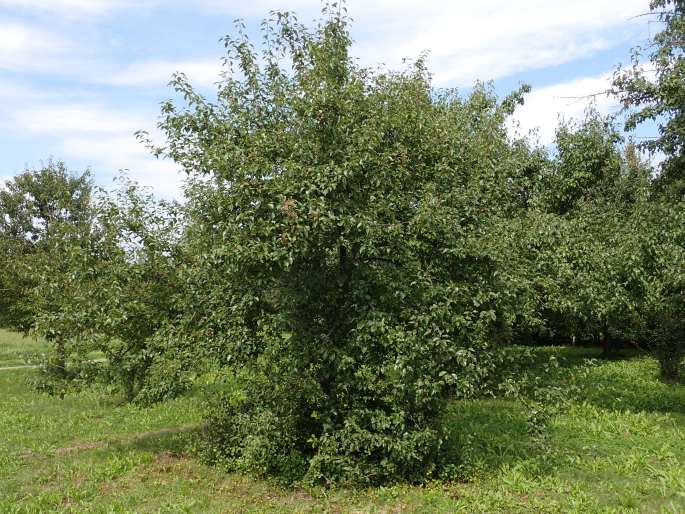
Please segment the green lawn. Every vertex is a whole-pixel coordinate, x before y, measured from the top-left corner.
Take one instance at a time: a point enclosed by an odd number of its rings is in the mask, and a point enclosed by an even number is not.
[[[0,330],[0,367],[26,364],[26,358],[29,354],[33,354],[45,351],[45,344],[41,341],[1,329]]]
[[[450,447],[461,448],[455,467],[459,479],[451,482],[434,482],[424,487],[398,486],[365,491],[287,490],[265,481],[230,474],[200,463],[192,453],[201,423],[201,400],[193,395],[150,408],[119,404],[117,398],[96,390],[61,399],[32,393],[25,379],[35,371],[25,369],[0,372],[0,512],[231,512],[376,512],[380,513],[439,512],[527,513],[534,512],[577,513],[685,512],[685,386],[661,384],[656,378],[656,364],[648,358],[636,356],[625,360],[598,363],[581,382],[583,401],[575,401],[551,419],[549,436],[541,441],[530,437],[524,410],[520,403],[495,399],[454,403],[448,415],[452,429]],[[540,349],[540,355],[556,354],[563,366],[573,366],[592,354],[589,350]],[[0,355],[10,356],[22,353],[22,340],[3,331],[0,335]]]

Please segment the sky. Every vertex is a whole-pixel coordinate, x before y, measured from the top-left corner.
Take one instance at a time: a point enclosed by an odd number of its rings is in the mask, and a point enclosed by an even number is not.
[[[62,159],[72,171],[91,169],[99,185],[109,186],[120,168],[164,198],[181,198],[181,176],[174,162],[155,159],[132,135],[141,128],[160,138],[156,128],[161,102],[173,95],[167,84],[173,72],[182,70],[199,90],[210,95],[219,76],[223,48],[218,38],[233,33],[233,19],[243,18],[250,34],[258,41],[260,21],[273,9],[295,11],[302,23],[317,19],[321,6],[320,0],[0,0],[0,181],[27,169],[38,167],[49,158]],[[541,144],[550,145],[560,115],[567,119],[581,116],[590,100],[577,98],[607,90],[611,74],[618,63],[629,63],[631,47],[645,44],[655,27],[639,15],[648,11],[648,0],[413,0],[348,0],[347,7],[352,21],[353,53],[362,65],[402,68],[402,58],[415,58],[422,52],[429,51],[429,65],[436,87],[457,87],[467,92],[476,80],[492,81],[498,94],[505,95],[523,82],[534,86],[523,107],[516,111],[514,124],[522,134],[535,128]],[[618,110],[615,100],[601,96],[595,98],[596,107],[607,114]]]

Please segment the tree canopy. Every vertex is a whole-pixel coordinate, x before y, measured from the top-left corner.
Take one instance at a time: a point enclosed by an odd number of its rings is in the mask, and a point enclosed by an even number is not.
[[[650,4],[650,13],[662,25],[662,29],[651,40],[647,63],[643,62],[643,52],[641,48],[635,48],[631,66],[627,67],[619,66],[613,77],[613,91],[628,112],[625,125],[627,130],[632,130],[644,122],[653,121],[658,127],[658,136],[646,139],[641,146],[651,151],[661,151],[666,156],[659,181],[671,187],[675,193],[682,196],[685,191],[685,107],[685,17],[685,3],[681,0],[652,0]]]

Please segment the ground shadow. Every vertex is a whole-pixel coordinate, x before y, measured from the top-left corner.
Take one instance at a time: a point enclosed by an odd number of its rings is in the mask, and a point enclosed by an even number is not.
[[[130,434],[126,439],[113,442],[108,446],[112,449],[121,450],[131,450],[142,451],[151,453],[178,454],[178,455],[191,453],[201,435],[202,429],[201,425],[190,425],[178,427],[161,429],[138,433]]]
[[[492,471],[535,457],[537,451],[530,435],[525,411],[521,404],[512,401],[488,399],[482,400],[456,401],[450,405],[443,419],[446,435],[440,458],[441,466],[450,471],[453,479],[468,480],[481,474],[485,471]]]
[[[532,369],[544,376],[544,383],[562,386],[574,384],[580,389],[578,393],[579,399],[601,408],[624,411],[673,413],[685,416],[685,386],[681,383],[665,383],[660,380],[657,362],[645,352],[638,349],[622,349],[617,359],[601,359],[601,349],[582,347],[548,347],[536,349],[533,353]],[[560,368],[551,372],[543,367],[553,354]]]

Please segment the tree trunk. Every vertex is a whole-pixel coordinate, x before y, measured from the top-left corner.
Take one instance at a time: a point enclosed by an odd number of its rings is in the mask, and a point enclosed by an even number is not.
[[[60,378],[66,378],[66,349],[64,341],[58,340],[54,342],[54,352],[48,364],[49,372]]]
[[[676,382],[680,378],[681,366],[681,359],[669,355],[659,356],[659,361],[661,377],[661,380],[668,383]]]
[[[613,351],[611,342],[605,334],[602,341],[602,356],[604,359],[608,359],[612,358],[614,354]]]

